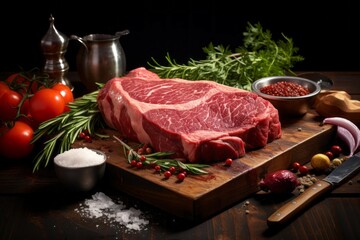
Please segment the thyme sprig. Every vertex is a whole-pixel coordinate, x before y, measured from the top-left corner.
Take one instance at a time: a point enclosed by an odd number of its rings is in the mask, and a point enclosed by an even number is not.
[[[169,53],[165,56],[166,64],[163,65],[151,57],[152,62],[148,62],[151,71],[157,74],[162,78],[181,78],[191,80],[212,80],[222,84],[247,90],[251,90],[251,85],[253,81],[260,78],[270,76],[280,76],[288,74],[294,74],[292,70],[295,63],[303,60],[303,56],[295,55],[299,49],[294,46],[292,39],[287,37],[282,33],[283,39],[276,41],[272,39],[272,33],[268,30],[263,30],[262,26],[258,23],[253,25],[249,23],[243,35],[243,45],[238,46],[233,52],[229,46],[225,47],[222,45],[215,46],[211,43],[202,50],[207,54],[205,59],[197,60],[190,58],[186,64],[178,64],[176,60],[171,58]]]
[[[162,171],[166,171],[171,167],[179,168],[186,171],[186,172],[198,175],[203,174],[208,174],[208,172],[202,169],[208,167],[211,165],[201,164],[184,163],[180,161],[175,159],[167,158],[165,157],[169,157],[174,154],[171,152],[158,152],[147,154],[142,154],[144,155],[138,154],[136,150],[132,148],[123,141],[117,137],[113,136],[118,142],[120,142],[124,150],[124,154],[127,159],[128,163],[130,164],[132,160],[140,161],[144,156],[146,160],[142,163],[149,166],[158,165],[160,166]]]
[[[99,90],[92,92],[85,95],[68,104],[70,110],[54,118],[48,120],[40,124],[38,128],[34,133],[32,143],[38,142],[41,140],[48,139],[42,143],[43,146],[35,157],[35,162],[33,170],[34,171],[38,170],[41,165],[47,166],[52,156],[57,153],[61,153],[69,149],[79,136],[81,132],[86,130],[90,134],[96,134],[102,137],[107,137],[95,133],[95,129],[100,128],[104,128],[105,124],[98,108],[97,99]]]

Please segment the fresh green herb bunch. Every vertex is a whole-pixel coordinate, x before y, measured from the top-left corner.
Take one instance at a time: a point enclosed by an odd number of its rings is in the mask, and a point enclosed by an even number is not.
[[[43,146],[35,158],[35,163],[33,171],[38,170],[41,164],[42,164],[46,167],[50,159],[54,154],[63,152],[69,150],[71,146],[76,140],[79,137],[80,133],[86,130],[89,134],[93,134],[96,128],[105,128],[105,124],[98,108],[97,98],[99,90],[85,95],[68,104],[70,111],[64,113],[56,117],[43,122],[34,133],[32,143],[34,143],[45,139]],[[98,135],[101,137],[107,137],[105,136]]]
[[[196,175],[209,173],[205,171],[201,168],[206,168],[210,166],[206,164],[200,164],[184,163],[180,161],[175,159],[167,158],[165,157],[169,157],[174,154],[170,152],[158,152],[146,154],[140,154],[135,150],[128,145],[123,141],[115,136],[112,136],[119,142],[120,142],[124,149],[124,154],[129,164],[134,160],[138,162],[142,162],[143,165],[148,166],[153,166],[157,165],[160,166],[162,171],[170,170],[170,167],[175,167]]]
[[[152,57],[152,62],[148,62],[151,71],[157,74],[162,78],[181,78],[191,80],[212,80],[222,84],[247,90],[251,90],[251,83],[257,79],[268,76],[282,76],[288,74],[294,74],[291,70],[296,62],[301,62],[304,58],[299,55],[295,55],[299,49],[294,47],[292,39],[287,37],[283,34],[283,40],[274,41],[269,30],[263,30],[262,26],[258,23],[254,25],[248,23],[247,30],[244,34],[243,45],[236,48],[234,52],[222,45],[215,46],[211,43],[202,49],[207,55],[205,59],[199,60],[190,59],[186,64],[179,64],[167,54],[165,58],[167,62],[167,66],[161,64]]]

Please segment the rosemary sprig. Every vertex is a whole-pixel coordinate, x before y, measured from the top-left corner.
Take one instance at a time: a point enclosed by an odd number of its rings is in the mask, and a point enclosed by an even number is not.
[[[98,108],[97,99],[99,90],[85,95],[68,104],[70,111],[64,113],[56,117],[43,122],[34,133],[32,143],[48,138],[47,140],[43,142],[43,146],[35,157],[35,163],[33,171],[37,171],[42,164],[46,167],[49,161],[54,154],[63,152],[70,149],[71,145],[75,142],[81,132],[87,130],[91,135],[99,127],[104,128],[105,124]]]
[[[290,74],[296,75],[291,70],[295,63],[303,60],[303,56],[295,55],[299,48],[294,47],[292,39],[287,37],[282,33],[284,39],[276,41],[272,39],[271,31],[267,30],[265,31],[259,23],[254,25],[248,23],[247,30],[244,34],[243,45],[236,48],[234,52],[222,45],[215,46],[211,43],[202,50],[207,54],[205,59],[197,60],[190,58],[187,64],[180,64],[170,57],[168,52],[165,58],[167,66],[161,64],[153,58],[151,58],[152,62],[148,62],[151,71],[157,74],[162,78],[181,78],[191,80],[212,80],[222,84],[247,90],[251,90],[251,83],[257,79],[268,76],[274,76]]]
[[[208,174],[208,172],[202,169],[208,167],[211,165],[202,164],[198,164],[184,163],[176,159],[164,158],[174,154],[171,152],[157,152],[149,154],[140,155],[132,148],[123,141],[117,137],[113,136],[118,142],[120,142],[124,149],[124,154],[130,164],[132,160],[141,161],[141,158],[145,157],[146,161],[143,161],[143,164],[148,165],[159,165],[163,172],[167,170],[171,167],[175,167],[186,171],[186,172],[198,175],[203,174]]]

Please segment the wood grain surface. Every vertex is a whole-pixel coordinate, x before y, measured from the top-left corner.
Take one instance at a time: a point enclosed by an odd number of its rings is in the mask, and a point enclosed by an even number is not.
[[[293,162],[297,161],[303,164],[309,162],[310,157],[317,152],[325,150],[334,138],[335,134],[334,127],[330,125],[320,125],[321,121],[315,113],[309,113],[300,118],[282,120],[282,137],[268,144],[263,148],[247,152],[245,156],[234,161],[230,168],[222,162],[215,163],[205,170],[209,173],[205,175],[190,175],[182,182],[178,182],[175,176],[165,179],[163,175],[156,172],[152,169],[138,169],[130,166],[124,157],[122,145],[112,137],[114,135],[119,137],[117,131],[107,129],[106,133],[111,137],[107,139],[94,139],[92,143],[77,141],[72,147],[88,147],[104,151],[108,155],[105,177],[108,184],[117,189],[131,195],[179,217],[186,218],[193,221],[201,220],[215,214],[242,199],[259,190],[258,183],[266,173],[281,169],[289,169]]]

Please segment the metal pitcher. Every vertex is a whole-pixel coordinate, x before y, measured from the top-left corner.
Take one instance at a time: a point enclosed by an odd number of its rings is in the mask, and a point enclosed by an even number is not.
[[[124,51],[118,38],[129,33],[128,29],[120,32],[116,32],[115,35],[101,34],[92,34],[85,36],[82,38],[72,34],[69,38],[79,41],[82,45],[76,57],[77,70],[81,81],[89,91],[94,91],[98,89],[97,83],[104,83],[113,78],[121,76],[126,72],[126,59]]]

